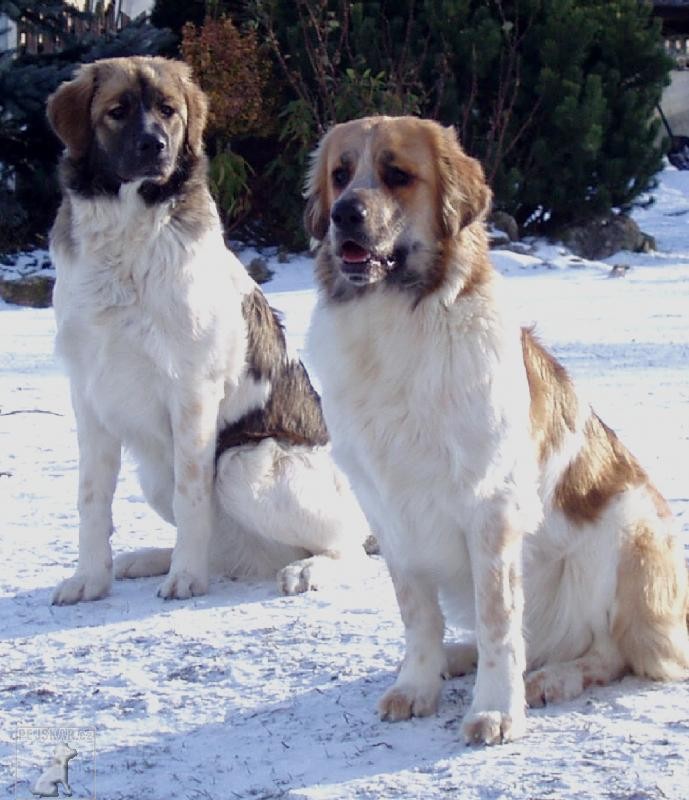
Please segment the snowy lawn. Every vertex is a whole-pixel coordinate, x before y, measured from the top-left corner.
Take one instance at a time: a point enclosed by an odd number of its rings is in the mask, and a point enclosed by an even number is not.
[[[360,581],[297,597],[280,597],[272,583],[215,581],[207,597],[169,604],[155,597],[157,579],[117,582],[109,599],[71,607],[50,607],[52,587],[72,572],[77,556],[77,448],[67,382],[52,355],[53,313],[0,305],[0,664],[0,798],[31,798],[29,787],[48,764],[57,738],[66,738],[80,753],[69,765],[74,795],[117,800],[229,800],[236,798],[457,798],[461,800],[606,798],[617,800],[683,799],[689,796],[689,684],[657,685],[630,678],[610,687],[592,689],[573,702],[530,712],[528,737],[518,742],[489,749],[466,748],[460,741],[460,720],[470,701],[472,677],[446,682],[439,716],[394,724],[377,721],[375,701],[391,682],[402,651],[402,627],[384,564],[376,557]],[[544,242],[530,242],[531,253],[493,252],[521,317],[565,363],[595,407],[643,463],[670,502],[689,546],[689,174],[667,169],[653,207],[635,214],[643,230],[657,237],[659,252],[647,255],[618,254],[606,263],[583,262]],[[125,464],[114,508],[116,551],[173,541],[173,531],[146,508],[131,463]],[[291,345],[300,351],[314,300],[309,260],[297,257],[285,265],[271,264],[277,275],[266,287],[272,304],[284,312]],[[625,278],[609,278],[611,264],[630,264]]]

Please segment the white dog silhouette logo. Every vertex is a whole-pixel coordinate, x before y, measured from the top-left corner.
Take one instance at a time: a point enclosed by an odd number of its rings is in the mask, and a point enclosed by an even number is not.
[[[59,797],[58,784],[62,783],[64,796],[72,796],[72,790],[69,784],[68,773],[68,762],[78,755],[77,750],[71,748],[68,742],[61,742],[56,746],[50,766],[41,774],[31,789],[32,794],[41,797]]]

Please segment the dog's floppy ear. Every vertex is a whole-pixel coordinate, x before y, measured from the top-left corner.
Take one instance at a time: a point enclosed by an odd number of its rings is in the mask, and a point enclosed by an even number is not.
[[[486,182],[484,173],[480,163],[466,154],[460,146],[454,129],[446,128],[441,131],[438,140],[438,154],[440,189],[440,225],[442,234],[447,237],[456,236],[461,229],[474,222],[485,219],[490,209],[492,194]]]
[[[78,159],[85,155],[89,147],[93,132],[90,115],[91,105],[96,88],[97,68],[91,63],[80,68],[75,78],[60,85],[47,101],[47,118],[53,130],[67,148],[69,158]]]
[[[204,151],[203,135],[206,127],[208,112],[208,100],[206,95],[203,91],[194,81],[191,74],[191,70],[180,62],[184,92],[187,108],[186,146],[193,156],[200,157]]]
[[[310,236],[320,241],[325,238],[330,224],[330,210],[327,206],[327,159],[326,154],[327,134],[310,156],[311,160],[305,183],[304,196],[306,200],[306,205],[303,218],[306,231]]]

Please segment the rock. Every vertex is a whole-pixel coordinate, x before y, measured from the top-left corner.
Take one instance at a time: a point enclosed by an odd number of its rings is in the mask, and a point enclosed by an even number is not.
[[[637,224],[629,217],[623,214],[610,214],[584,224],[570,227],[560,232],[560,237],[562,241],[573,253],[589,260],[597,260],[606,258],[621,250],[626,250],[634,252],[647,252],[651,249],[655,249],[655,243],[653,238],[641,232]]]
[[[246,268],[253,280],[260,284],[266,283],[273,277],[274,273],[268,266],[268,263],[266,259],[261,257],[254,257]]]
[[[21,278],[7,279],[0,277],[0,297],[9,303],[37,308],[46,308],[52,306],[52,295],[55,278],[51,275],[32,274]]]
[[[611,269],[607,277],[614,278],[625,277],[630,268],[630,264],[615,264]]]
[[[489,228],[488,230],[489,248],[501,248],[510,245],[511,241],[508,235],[504,232],[500,230]]]
[[[374,535],[370,534],[364,543],[364,549],[367,555],[375,555],[380,554],[380,547],[378,541]]]
[[[641,231],[642,241],[639,251],[644,253],[655,252],[657,249],[656,241],[654,237]]]
[[[493,211],[489,218],[489,224],[494,228],[505,233],[511,243],[520,240],[520,234],[519,227],[514,217],[503,211]]]

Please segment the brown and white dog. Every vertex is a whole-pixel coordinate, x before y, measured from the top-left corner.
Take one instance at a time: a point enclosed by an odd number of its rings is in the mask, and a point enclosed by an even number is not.
[[[79,442],[79,561],[76,573],[55,590],[54,603],[65,604],[104,597],[112,585],[111,506],[124,445],[138,462],[143,491],[151,506],[178,529],[175,549],[151,549],[120,557],[114,567],[118,578],[168,573],[158,592],[163,598],[185,598],[207,591],[210,561],[215,571],[242,576],[277,576],[282,589],[289,594],[317,586],[340,558],[359,558],[368,528],[346,481],[331,462],[318,398],[301,363],[287,356],[283,331],[262,293],[224,243],[215,206],[208,192],[202,138],[207,112],[207,100],[182,62],[136,57],[105,60],[84,66],[48,100],[48,120],[66,147],[61,169],[63,200],[50,238],[57,271],[54,303],[58,329],[57,348],[68,366]]]
[[[616,436],[577,395],[565,370],[534,338],[511,319],[500,281],[490,264],[483,222],[491,197],[480,165],[463,152],[453,131],[420,119],[373,117],[334,126],[318,147],[307,183],[306,228],[320,242],[316,264],[319,298],[309,336],[310,354],[322,384],[324,410],[336,457],[347,473],[381,544],[395,587],[406,635],[406,654],[394,686],[384,694],[378,706],[383,719],[396,720],[435,712],[443,676],[462,674],[478,665],[473,704],[462,723],[468,742],[493,743],[521,736],[525,729],[525,706],[573,698],[589,685],[607,683],[629,671],[654,679],[678,679],[689,675],[688,601],[687,574],[667,503]],[[475,630],[475,642],[443,646],[445,618]]]

